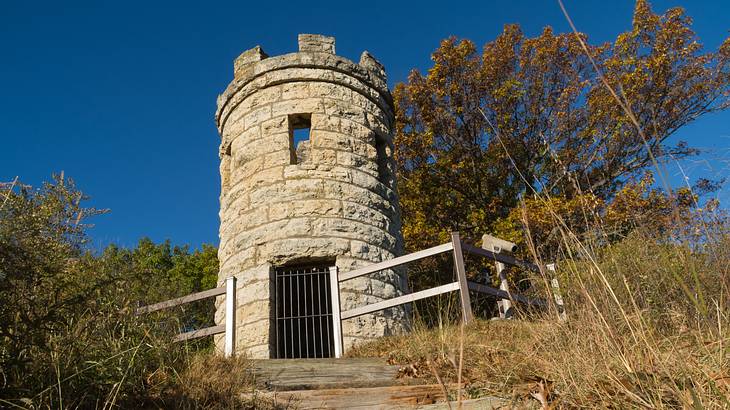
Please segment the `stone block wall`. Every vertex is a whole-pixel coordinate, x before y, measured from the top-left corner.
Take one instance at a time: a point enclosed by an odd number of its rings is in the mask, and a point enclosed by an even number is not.
[[[296,263],[332,262],[343,272],[401,255],[403,247],[393,156],[392,132],[394,119],[392,98],[388,90],[383,66],[365,51],[358,65],[334,53],[335,38],[315,35],[299,35],[299,52],[269,58],[259,46],[243,53],[234,63],[234,79],[218,100],[216,120],[221,137],[220,266],[219,284],[234,274],[238,279],[237,348],[254,357],[270,357],[274,345],[273,284],[273,267]],[[343,310],[400,295],[407,289],[403,276],[391,271],[342,283],[341,297]],[[346,347],[363,340],[402,331],[407,324],[403,309],[392,310],[345,321],[343,328]],[[309,141],[294,146],[293,129],[309,126]],[[216,320],[222,324],[223,306],[220,300]]]

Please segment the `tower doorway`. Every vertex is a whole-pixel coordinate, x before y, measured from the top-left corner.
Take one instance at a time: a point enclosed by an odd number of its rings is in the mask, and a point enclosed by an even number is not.
[[[320,265],[300,265],[279,267],[275,268],[275,310],[276,332],[276,358],[325,358],[334,356],[331,297],[329,264]]]

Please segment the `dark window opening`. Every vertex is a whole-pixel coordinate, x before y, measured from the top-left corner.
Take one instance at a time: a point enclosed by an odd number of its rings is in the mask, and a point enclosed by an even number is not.
[[[220,167],[221,183],[222,193],[226,193],[228,190],[230,182],[230,178],[232,167],[234,166],[231,155],[231,144],[229,143],[221,148],[221,162]]]
[[[380,182],[390,188],[392,188],[392,177],[394,173],[391,168],[393,166],[389,154],[390,148],[386,141],[382,140],[380,137],[376,137],[376,144],[375,144],[377,156],[378,178]]]
[[[306,159],[308,155],[310,144],[311,114],[294,114],[289,116],[289,132],[290,142],[291,164],[303,163]]]
[[[276,358],[320,358],[333,357],[334,349],[334,341],[332,325],[332,316],[329,281],[329,268],[332,264],[304,265],[279,267],[275,268],[275,302],[276,334]]]

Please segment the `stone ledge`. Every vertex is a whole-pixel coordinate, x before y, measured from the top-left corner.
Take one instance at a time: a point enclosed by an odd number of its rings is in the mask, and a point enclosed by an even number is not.
[[[263,78],[261,84],[250,87],[243,87],[231,95],[224,105],[219,105],[215,118],[220,133],[224,130],[229,118],[239,105],[260,91],[287,84],[310,83],[316,83],[329,84],[346,88],[362,96],[363,100],[359,103],[349,100],[333,98],[329,96],[324,98],[341,104],[345,103],[351,108],[357,108],[370,115],[374,115],[371,108],[376,107],[385,114],[382,122],[392,125],[394,114],[394,108],[391,101],[383,98],[381,94],[371,88],[361,88],[346,82],[340,78],[313,78],[303,76],[295,78],[286,77],[276,80],[268,78]],[[295,101],[299,99],[290,97],[282,101]],[[327,70],[319,70],[319,72],[326,74]],[[373,107],[367,107],[368,103],[373,104]],[[315,75],[314,71],[309,74]]]
[[[245,88],[252,88],[249,92],[254,93],[263,88],[273,85],[294,82],[324,81],[344,86],[359,92],[379,104],[378,99],[382,98],[383,108],[393,113],[394,109],[392,96],[384,79],[375,81],[376,76],[369,71],[342,57],[323,53],[296,53],[281,56],[266,58],[252,65],[253,70],[245,69],[246,75],[235,79],[218,98],[218,108],[215,115],[216,121],[220,129],[223,114],[233,97]],[[332,73],[327,75],[329,79],[298,75],[282,75],[279,71],[290,69],[319,69],[323,73]],[[378,94],[379,98],[368,96],[364,90],[371,90]],[[304,61],[309,57],[316,56],[320,58],[309,61]],[[365,89],[358,90],[357,83],[361,84]],[[268,78],[269,73],[276,74],[274,78]],[[357,82],[348,84],[348,78]],[[301,70],[298,74],[305,74]]]

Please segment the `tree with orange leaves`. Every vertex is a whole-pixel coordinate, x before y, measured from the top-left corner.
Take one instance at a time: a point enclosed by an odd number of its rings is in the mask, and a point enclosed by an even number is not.
[[[632,29],[618,36],[613,43],[591,46],[584,34],[556,34],[548,26],[538,37],[527,38],[517,25],[506,25],[503,32],[479,51],[470,40],[445,39],[432,56],[434,64],[425,75],[413,70],[406,83],[397,85],[394,95],[397,107],[396,154],[400,176],[399,186],[407,248],[416,249],[448,240],[448,231],[459,230],[467,237],[477,238],[486,231],[495,231],[518,207],[520,198],[538,197],[576,204],[587,198],[603,205],[595,211],[604,215],[608,206],[629,181],[640,179],[655,160],[681,159],[699,152],[684,142],[669,146],[666,140],[680,128],[707,113],[727,108],[730,103],[730,37],[716,52],[705,52],[691,28],[691,20],[680,7],[659,15],[652,12],[646,0],[637,1]],[[648,190],[634,199],[651,202]]]

